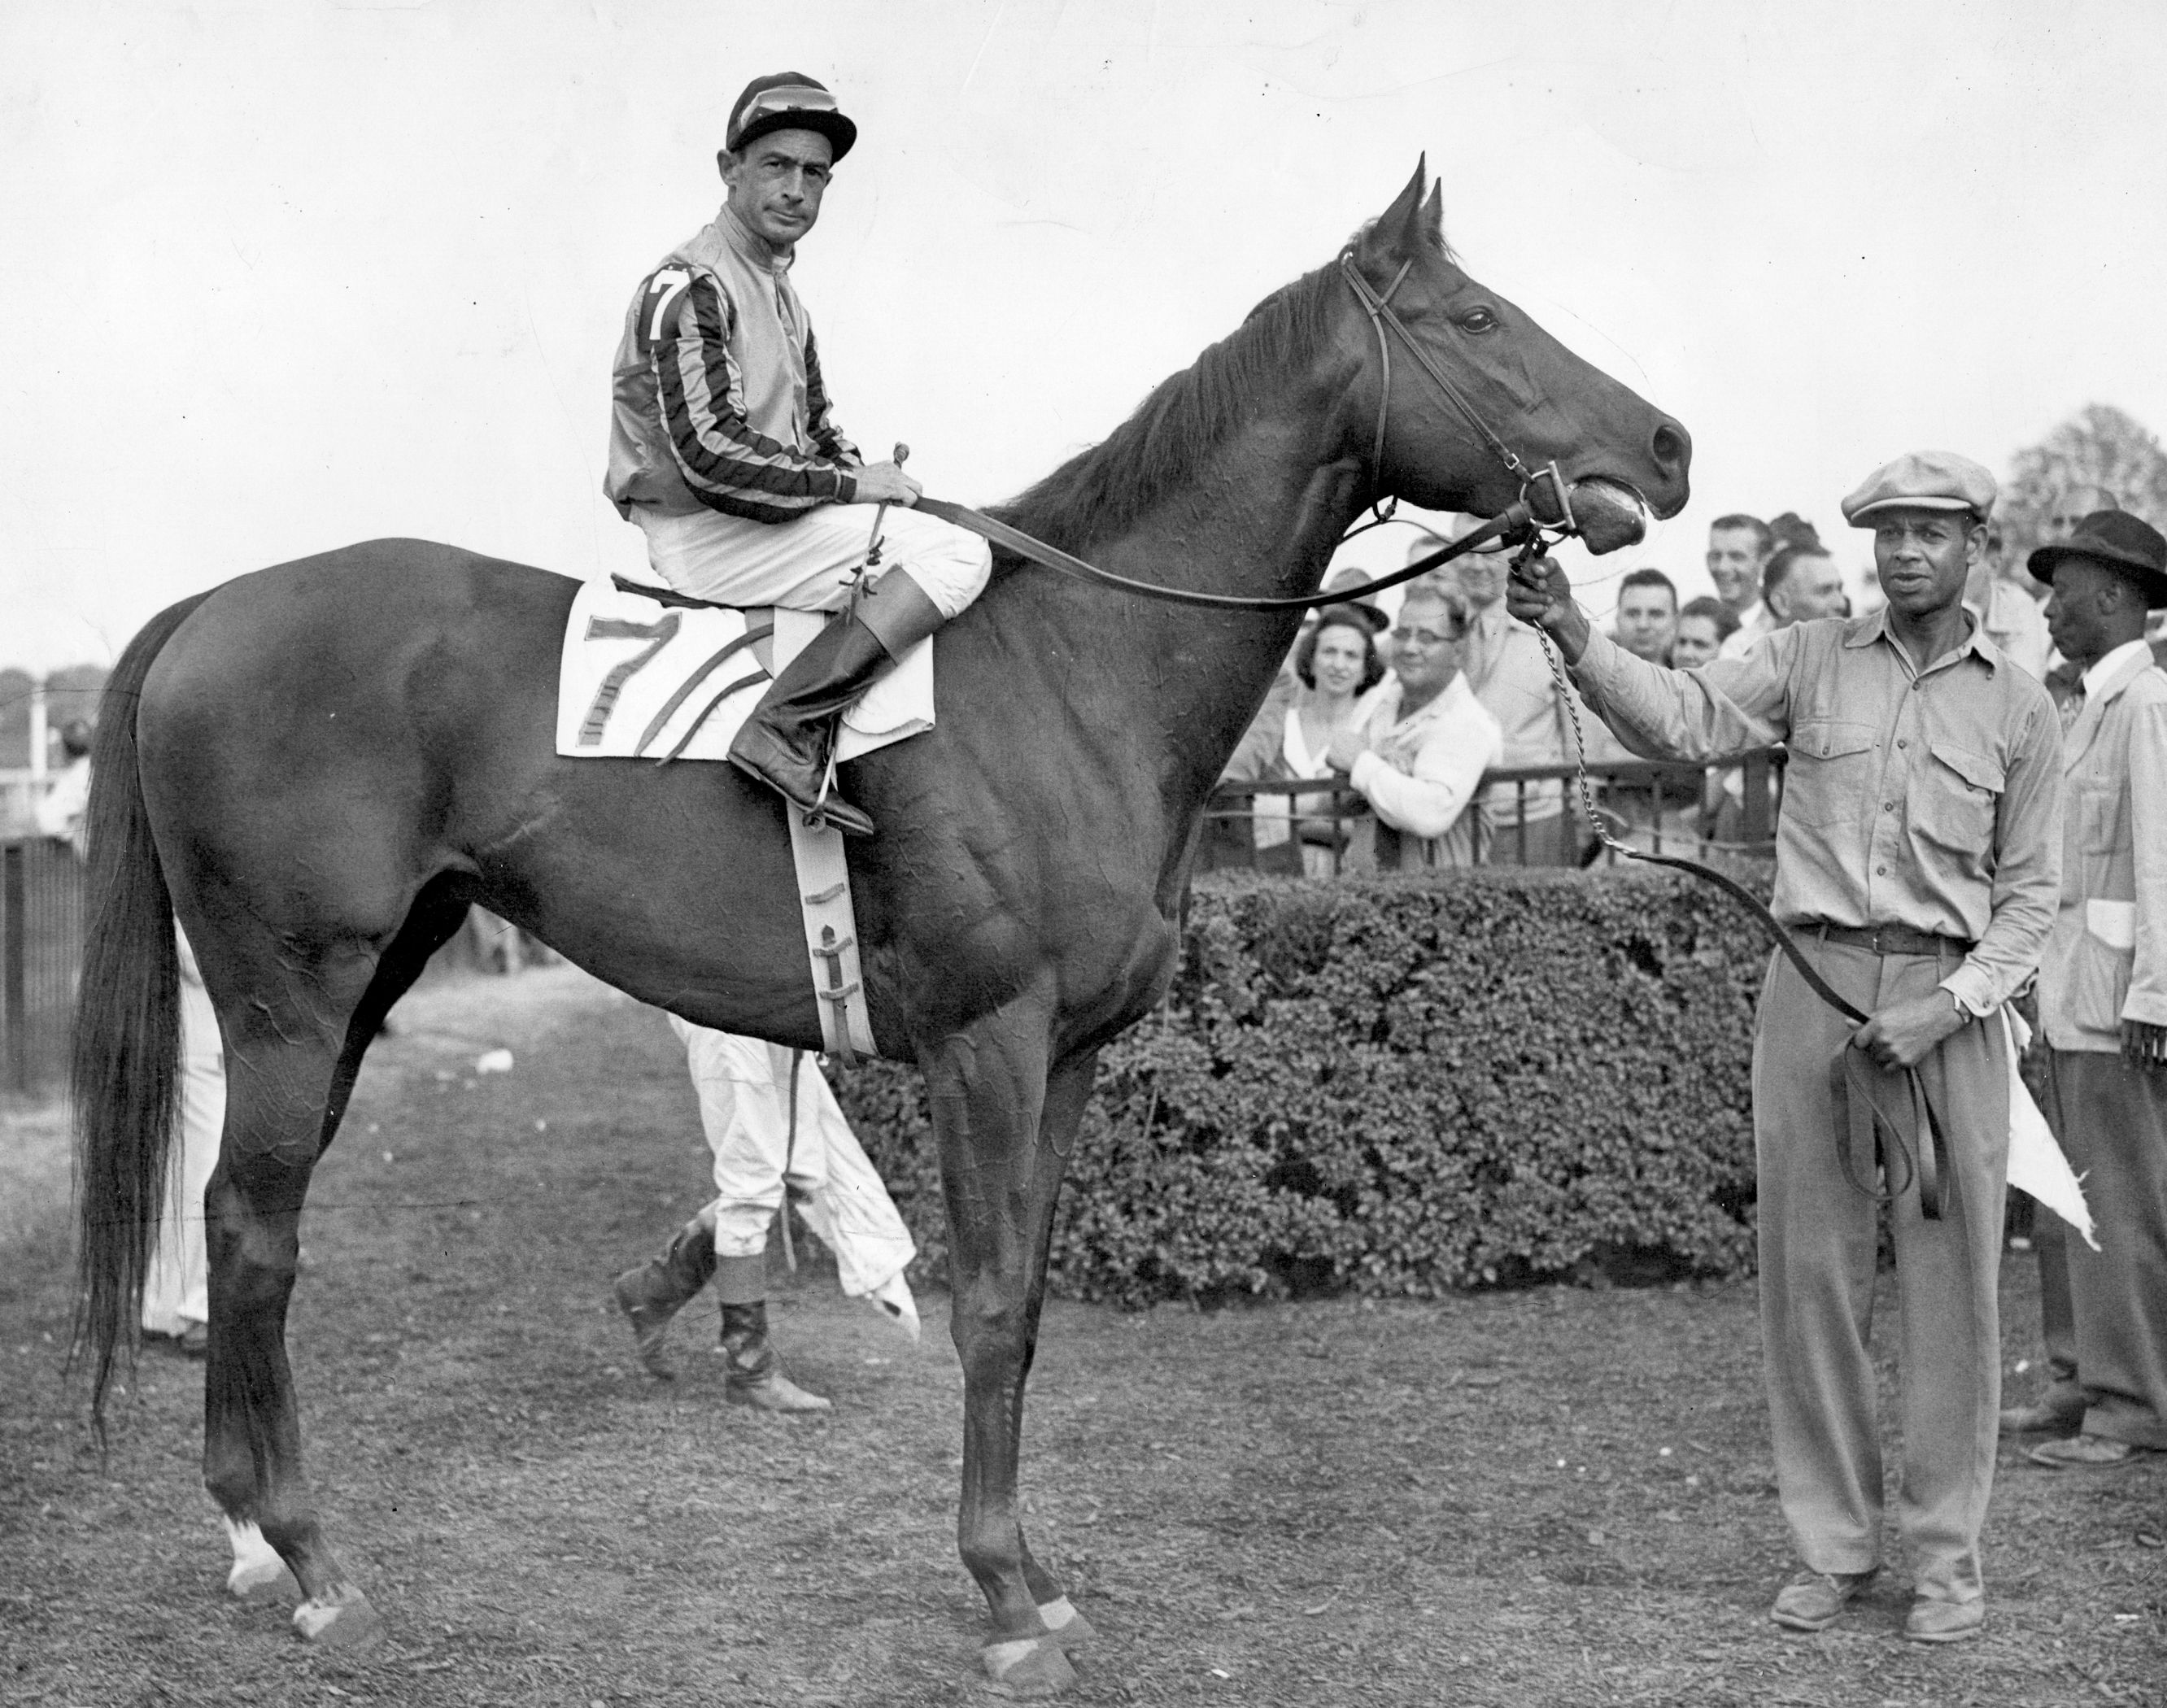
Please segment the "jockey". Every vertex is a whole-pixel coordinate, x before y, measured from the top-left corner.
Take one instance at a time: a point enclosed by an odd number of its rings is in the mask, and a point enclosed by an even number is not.
[[[853,146],[857,130],[823,85],[797,73],[755,78],[734,104],[718,162],[729,193],[716,219],[669,255],[634,293],[613,367],[613,415],[606,491],[623,516],[643,527],[653,568],[676,591],[727,605],[844,611],[870,545],[871,519],[845,506],[914,504],[922,489],[891,462],[868,466],[832,418],[810,324],[788,278],[797,242],[815,225],[833,166]],[[818,806],[840,831],[871,835],[872,819],[834,796],[820,801],[835,718],[874,679],[978,595],[990,574],[990,551],[978,537],[903,508],[886,516],[883,547],[891,567],[780,673],[732,744],[731,760],[808,812]]]

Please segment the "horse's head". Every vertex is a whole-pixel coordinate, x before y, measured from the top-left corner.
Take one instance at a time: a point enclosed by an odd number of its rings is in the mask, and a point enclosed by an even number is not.
[[[1443,237],[1441,189],[1426,187],[1426,167],[1423,163],[1392,205],[1356,239],[1347,258],[1460,394],[1468,407],[1464,413],[1389,326],[1390,385],[1384,394],[1384,450],[1375,476],[1378,489],[1425,507],[1495,516],[1522,496],[1524,477],[1508,466],[1507,451],[1532,474],[1555,461],[1569,488],[1572,510],[1589,550],[1607,553],[1640,538],[1642,502],[1659,517],[1675,516],[1688,500],[1691,438],[1681,425],[1563,347],[1519,308],[1464,272]],[[1384,373],[1376,329],[1350,278],[1341,336],[1351,357],[1359,348],[1365,378],[1353,388],[1347,426],[1365,458],[1372,454]],[[1539,516],[1555,516],[1554,497],[1541,489],[1531,494]]]

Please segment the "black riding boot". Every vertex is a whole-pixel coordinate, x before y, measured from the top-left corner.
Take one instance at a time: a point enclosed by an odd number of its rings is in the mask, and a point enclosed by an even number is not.
[[[726,1399],[734,1403],[783,1414],[831,1410],[831,1401],[799,1388],[781,1372],[780,1357],[768,1337],[765,1300],[748,1303],[723,1303],[720,1346],[726,1365]]]
[[[936,630],[942,621],[938,608],[900,568],[885,574],[848,617],[829,624],[778,675],[733,742],[729,757],[743,770],[768,785],[808,814],[819,802],[837,720],[844,710],[914,643]],[[844,833],[870,837],[876,828],[869,817],[832,792],[819,810]]]
[[[676,1312],[702,1289],[717,1266],[713,1224],[703,1216],[686,1224],[661,1255],[618,1276],[612,1291],[634,1334],[638,1355],[644,1368],[661,1380],[673,1380],[677,1373],[667,1354],[667,1327]]]

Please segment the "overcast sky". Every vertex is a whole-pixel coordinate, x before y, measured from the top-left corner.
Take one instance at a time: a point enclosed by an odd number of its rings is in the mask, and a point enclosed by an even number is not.
[[[2165,7],[2153,0],[1857,0],[1517,1],[949,0],[764,7],[635,0],[8,0],[0,9],[0,664],[107,659],[164,603],[248,569],[379,534],[417,534],[580,576],[638,564],[640,537],[601,498],[610,359],[632,287],[720,200],[713,160],[732,98],[751,75],[791,68],[827,81],[862,129],[799,264],[840,421],[874,455],[903,438],[931,491],[968,503],[999,500],[1111,429],[1148,389],[1386,205],[1424,151],[1444,184],[1448,231],[1472,271],[1693,431],[1693,504],[1643,549],[1579,568],[1597,579],[1647,561],[1700,590],[1706,521],[1721,511],[1799,510],[1862,567],[1836,502],[1873,464],[1910,447],[1949,447],[1994,466],[2095,399],[2167,427]]]

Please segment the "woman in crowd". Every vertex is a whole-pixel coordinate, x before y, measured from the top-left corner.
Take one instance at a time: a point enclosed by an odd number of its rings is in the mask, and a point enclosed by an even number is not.
[[[1385,619],[1374,607],[1340,604],[1326,608],[1298,642],[1290,660],[1296,685],[1274,730],[1263,732],[1276,743],[1259,754],[1256,780],[1327,780],[1333,774],[1327,755],[1334,737],[1360,722],[1386,671],[1376,642],[1376,629]],[[1254,801],[1254,835],[1258,850],[1285,849],[1285,866],[1311,877],[1330,876],[1338,870],[1346,840],[1338,819],[1328,812],[1302,810],[1326,807],[1333,796],[1314,794],[1300,796],[1258,796]]]

